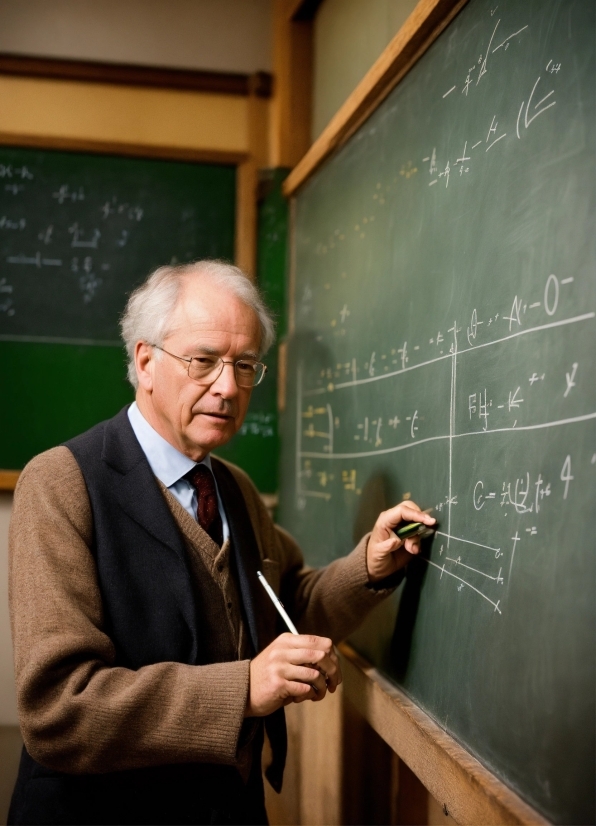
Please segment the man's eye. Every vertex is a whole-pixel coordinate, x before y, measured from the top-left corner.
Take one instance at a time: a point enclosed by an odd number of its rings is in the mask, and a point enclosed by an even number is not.
[[[255,364],[251,362],[243,361],[237,361],[236,364],[236,368],[240,373],[253,374],[255,370]]]
[[[201,367],[205,367],[214,366],[217,360],[213,358],[205,356],[206,357],[194,357],[193,360],[197,365]]]

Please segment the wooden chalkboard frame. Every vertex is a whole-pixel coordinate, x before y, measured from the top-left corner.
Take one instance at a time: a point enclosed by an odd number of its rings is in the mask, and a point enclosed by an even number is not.
[[[113,142],[50,137],[42,135],[23,135],[0,132],[0,145],[9,146],[116,155],[132,157],[196,162],[228,164],[236,167],[236,217],[235,262],[254,279],[255,273],[256,247],[256,199],[258,179],[256,162],[249,153],[217,150],[181,148]],[[13,491],[18,481],[20,470],[0,469],[0,491]]]
[[[346,696],[371,726],[414,773],[447,813],[460,824],[548,824],[545,819],[471,755],[427,714],[399,689],[347,644],[339,645],[344,680],[343,686]]]
[[[544,824],[549,822],[485,767],[418,706],[345,642],[340,648],[344,680],[344,694],[374,730],[409,767],[448,814],[461,824]],[[289,298],[289,333],[295,330],[295,228],[296,194],[325,160],[347,142],[420,58],[469,0],[420,0],[413,12],[372,67],[284,182],[283,191],[290,201]],[[316,709],[315,713],[326,732],[326,742],[332,742],[341,736],[339,731],[331,731]],[[333,788],[335,776],[332,769],[327,783],[320,776],[317,781],[326,788]],[[285,388],[279,388],[280,397],[285,398]]]
[[[284,182],[284,194],[288,197],[294,195],[328,156],[345,143],[419,59],[469,0],[421,0],[410,16],[368,72]]]

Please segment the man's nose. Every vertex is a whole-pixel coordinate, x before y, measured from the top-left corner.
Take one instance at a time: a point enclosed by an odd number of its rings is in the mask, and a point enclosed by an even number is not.
[[[211,392],[224,398],[231,398],[238,394],[238,387],[235,374],[235,366],[233,362],[224,362],[221,373],[210,388]]]

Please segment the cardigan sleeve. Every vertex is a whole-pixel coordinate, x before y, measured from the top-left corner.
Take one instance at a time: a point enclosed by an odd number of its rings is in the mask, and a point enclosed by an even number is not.
[[[395,590],[404,575],[392,576],[372,587],[369,581],[366,563],[366,551],[370,534],[366,534],[348,555],[335,560],[325,567],[317,569],[305,565],[302,550],[288,532],[273,523],[256,489],[246,474],[234,465],[228,465],[239,484],[244,496],[264,564],[265,573],[297,626],[299,632],[330,637],[336,644],[357,629],[369,612]]]
[[[92,517],[84,480],[73,455],[63,446],[36,457],[23,471],[16,489],[9,538],[10,567],[9,590],[19,717],[25,744],[32,757],[47,768],[73,773],[97,773],[171,763],[202,762],[236,764],[249,683],[249,660],[196,666],[166,661],[134,670],[115,666],[115,648],[104,627],[101,598],[92,551]]]

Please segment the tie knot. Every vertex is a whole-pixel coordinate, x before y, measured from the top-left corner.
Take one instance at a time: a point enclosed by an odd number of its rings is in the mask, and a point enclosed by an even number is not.
[[[210,469],[204,464],[199,464],[186,474],[186,477],[196,490],[198,494],[211,495],[216,495],[215,483],[213,475]]]
[[[198,464],[185,476],[195,489],[197,496],[197,518],[200,525],[220,547],[223,542],[222,520],[219,511],[215,482],[212,472],[205,464]]]

